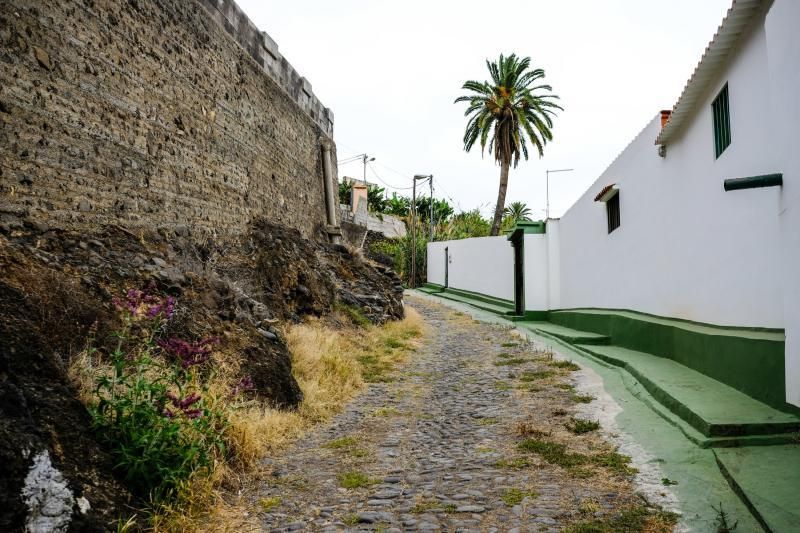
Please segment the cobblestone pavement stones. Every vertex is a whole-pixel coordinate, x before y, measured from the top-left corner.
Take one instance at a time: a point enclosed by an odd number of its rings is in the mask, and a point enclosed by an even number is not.
[[[558,531],[571,522],[603,515],[636,501],[630,477],[604,469],[573,471],[545,462],[540,456],[517,449],[525,433],[566,444],[570,452],[589,454],[613,449],[596,431],[575,436],[564,427],[577,405],[570,387],[570,369],[553,367],[552,354],[544,353],[505,327],[481,323],[441,305],[412,297],[407,302],[422,314],[429,328],[425,341],[388,383],[372,384],[329,424],[310,433],[285,452],[267,460],[270,472],[254,502],[271,502],[259,511],[264,529],[272,531],[510,531]],[[361,487],[342,488],[346,481]]]

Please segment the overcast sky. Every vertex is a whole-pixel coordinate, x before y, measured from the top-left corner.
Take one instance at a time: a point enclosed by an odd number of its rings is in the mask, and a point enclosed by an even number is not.
[[[534,156],[511,171],[507,201],[525,201],[539,218],[545,211],[545,169],[575,168],[574,172],[551,175],[550,194],[551,216],[560,216],[661,109],[671,109],[732,1],[728,0],[526,0],[501,2],[410,0],[400,2],[345,0],[332,1],[312,0],[236,0],[250,18],[276,41],[282,54],[310,82],[317,97],[335,113],[334,135],[340,160],[364,151],[377,159],[367,171],[367,180],[400,188],[410,186],[413,173],[434,174],[435,196],[448,198],[460,209],[480,208],[485,215],[491,213],[496,199],[499,169],[487,153],[482,160],[479,146],[469,153],[463,152],[464,104],[453,104],[465,79],[487,80],[485,59],[512,52],[532,58],[532,64],[542,68],[565,110],[555,119],[554,138],[542,159]],[[359,162],[339,166],[339,176],[362,176]]]

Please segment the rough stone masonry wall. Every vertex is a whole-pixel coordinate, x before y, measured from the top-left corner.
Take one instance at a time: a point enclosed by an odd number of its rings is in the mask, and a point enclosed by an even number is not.
[[[299,230],[306,237],[320,236],[325,220],[321,141],[331,133],[333,119],[310,93],[310,86],[281,60],[278,70],[257,60],[252,22],[230,10],[229,1],[157,0],[3,0],[0,4],[0,223],[14,211],[60,226],[111,224],[170,228],[181,234],[238,233],[257,215]],[[233,16],[234,23],[220,24],[220,15]],[[246,51],[235,38],[251,39]]]

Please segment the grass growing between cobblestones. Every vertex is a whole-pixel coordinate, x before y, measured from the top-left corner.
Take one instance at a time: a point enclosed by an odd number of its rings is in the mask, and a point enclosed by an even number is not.
[[[599,422],[595,421],[576,418],[573,417],[566,425],[565,423],[566,428],[575,434],[582,434],[594,431],[600,428]]]
[[[448,514],[454,513],[458,507],[451,503],[445,504],[435,499],[419,499],[409,511],[413,514],[421,514],[433,511],[442,511]]]
[[[526,468],[532,465],[532,462],[528,458],[522,457],[507,459],[502,459],[496,462],[494,465],[496,468],[505,469],[518,470]]]
[[[589,403],[595,400],[595,397],[591,395],[581,394],[574,394],[570,396],[572,400],[577,403]]]
[[[626,508],[621,511],[610,516],[576,523],[566,528],[564,533],[607,533],[630,532],[664,533],[671,532],[678,520],[678,516],[674,513],[666,511],[643,504]]]
[[[521,503],[526,497],[530,498],[534,498],[538,495],[533,491],[524,491],[516,488],[512,488],[505,491],[501,498],[507,506],[512,507]]]
[[[563,369],[571,371],[577,371],[581,368],[575,363],[571,361],[565,360],[561,360],[559,361],[553,361],[548,363],[548,365],[554,368]]]
[[[335,439],[323,445],[323,447],[331,449],[339,449],[348,448],[354,446],[358,443],[357,439],[353,437],[343,437],[341,438]]]
[[[347,489],[365,488],[378,483],[378,480],[373,479],[361,472],[353,471],[343,473],[339,477],[339,482],[341,487]]]
[[[542,371],[524,371],[518,379],[523,382],[528,382],[545,379],[555,376],[555,372],[548,370]]]
[[[595,466],[605,468],[617,474],[630,475],[636,473],[636,469],[629,467],[630,457],[614,452],[603,452],[591,455],[568,451],[565,444],[547,440],[531,438],[523,441],[517,446],[521,450],[534,453],[538,455],[548,463],[560,466],[582,478],[592,474],[590,467]]]
[[[531,361],[528,358],[514,357],[510,358],[502,359],[494,363],[495,366],[507,366],[520,365]]]
[[[259,504],[263,512],[270,512],[280,504],[282,500],[279,496],[274,496],[260,499]]]

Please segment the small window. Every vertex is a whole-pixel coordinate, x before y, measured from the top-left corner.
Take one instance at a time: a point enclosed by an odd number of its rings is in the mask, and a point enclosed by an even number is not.
[[[620,213],[619,194],[618,192],[606,201],[608,225],[608,232],[609,234],[620,226]]]
[[[731,143],[730,117],[729,108],[728,85],[726,84],[712,103],[712,109],[714,136],[715,156],[717,159]]]

